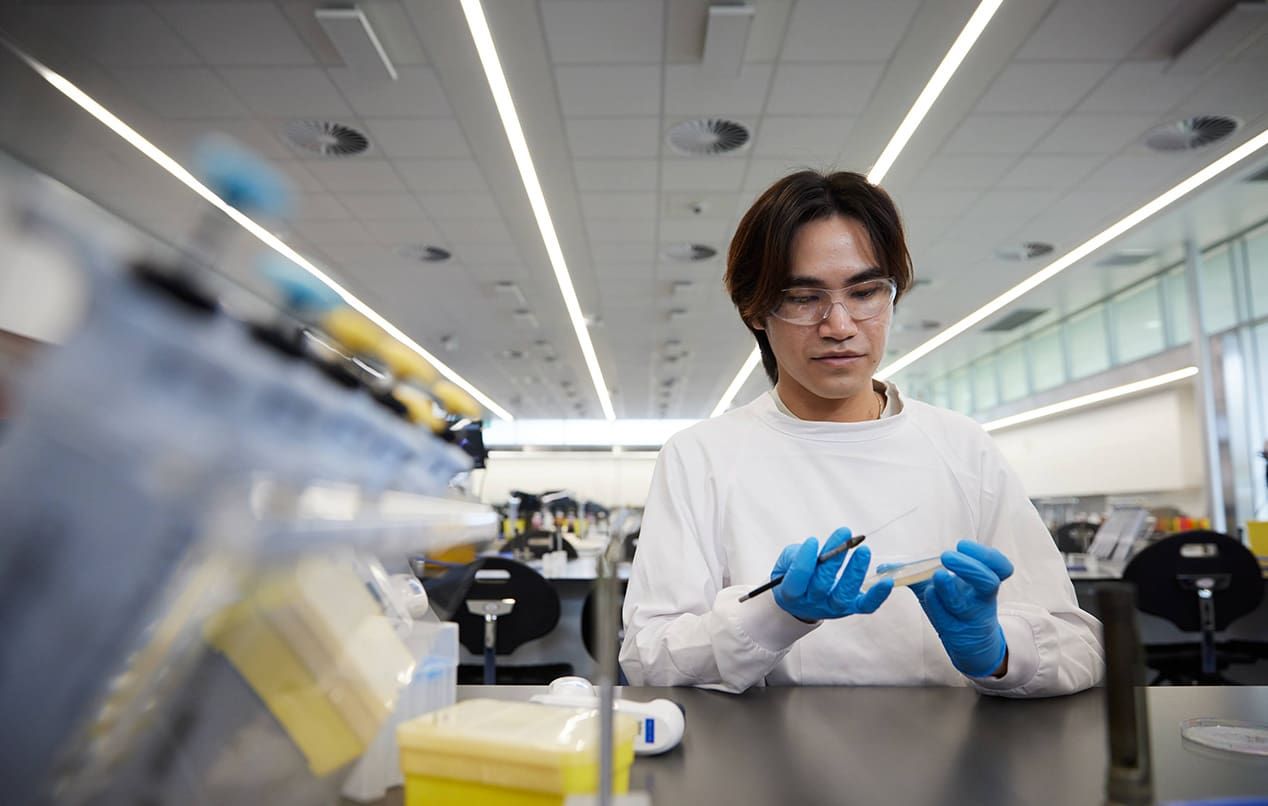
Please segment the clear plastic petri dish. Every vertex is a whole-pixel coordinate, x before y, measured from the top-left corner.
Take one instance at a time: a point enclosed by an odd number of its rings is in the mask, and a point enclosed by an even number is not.
[[[942,567],[940,556],[915,558],[896,558],[876,565],[873,573],[868,580],[873,584],[884,579],[891,579],[896,587],[913,585],[930,579],[938,568]]]
[[[1202,717],[1188,719],[1181,722],[1181,734],[1184,739],[1209,748],[1243,754],[1268,757],[1268,725],[1223,718]]]

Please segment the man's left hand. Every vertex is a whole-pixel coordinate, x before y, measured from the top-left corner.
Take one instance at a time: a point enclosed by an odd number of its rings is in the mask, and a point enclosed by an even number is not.
[[[911,586],[956,669],[967,676],[985,678],[1003,669],[1007,653],[1005,638],[997,616],[997,597],[1000,584],[1013,573],[1013,565],[1002,552],[970,540],[960,540],[955,551],[946,551],[941,556],[942,568],[929,580]]]

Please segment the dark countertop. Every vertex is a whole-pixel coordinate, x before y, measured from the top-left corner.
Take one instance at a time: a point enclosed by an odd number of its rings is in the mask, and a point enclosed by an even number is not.
[[[637,758],[631,774],[631,788],[651,791],[655,804],[905,804],[1102,804],[1107,761],[1102,690],[1097,689],[1058,699],[1012,700],[983,696],[969,689],[929,688],[801,687],[753,689],[740,696],[689,688],[626,688],[622,696],[640,701],[664,696],[683,705],[687,714],[683,745],[663,756]],[[1148,689],[1156,797],[1159,801],[1233,795],[1268,795],[1268,757],[1241,756],[1189,745],[1180,736],[1180,722],[1189,717],[1218,716],[1268,724],[1268,687],[1179,687]],[[481,697],[525,699],[543,688],[510,686],[459,686],[458,699]]]

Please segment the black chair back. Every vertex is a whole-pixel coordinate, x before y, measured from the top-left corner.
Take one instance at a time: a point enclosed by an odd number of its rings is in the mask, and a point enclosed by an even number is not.
[[[560,619],[560,600],[557,592],[541,574],[523,563],[500,557],[483,557],[468,565],[470,582],[461,598],[462,604],[453,611],[451,619],[459,625],[459,641],[469,651],[478,655],[484,652],[485,617],[470,613],[465,604],[466,600],[515,599],[513,611],[497,619],[496,640],[496,655],[508,655],[524,643],[546,635],[554,629]],[[505,571],[503,579],[482,578],[481,571]]]
[[[1098,530],[1098,526],[1084,521],[1074,521],[1062,525],[1056,530],[1055,539],[1058,550],[1064,553],[1086,553]]]
[[[1199,530],[1173,535],[1148,546],[1133,557],[1124,570],[1123,579],[1136,585],[1138,609],[1168,620],[1184,631],[1196,632],[1201,630],[1198,588],[1209,587],[1214,601],[1214,630],[1223,630],[1233,621],[1255,610],[1263,598],[1263,580],[1258,561],[1251,551],[1234,538],[1213,531]]]
[[[598,589],[597,585],[591,588],[584,601],[580,617],[580,621],[583,643],[588,654],[596,661],[601,661],[598,651],[598,604],[596,600]],[[618,655],[624,636],[622,609],[627,583],[620,581],[616,605],[618,624],[616,645],[609,648],[613,655]]]

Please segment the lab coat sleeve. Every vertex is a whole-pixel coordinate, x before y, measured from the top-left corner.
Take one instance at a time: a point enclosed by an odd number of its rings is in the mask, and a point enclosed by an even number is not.
[[[1008,648],[1008,668],[1003,678],[970,679],[980,692],[1011,697],[1055,696],[1077,692],[1100,683],[1105,673],[1100,621],[1080,609],[1064,563],[1048,531],[1029,500],[1020,481],[987,436],[984,451],[979,541],[1002,551],[1014,564],[1014,573],[1000,588],[998,614]]]
[[[738,693],[759,684],[788,651],[792,644],[818,625],[800,622],[780,608],[769,593],[740,604],[744,586],[725,586],[728,578],[725,557],[712,514],[713,483],[703,467],[690,467],[673,440],[663,448],[654,473],[624,606],[625,635],[619,659],[630,685],[672,686],[693,685]]]

